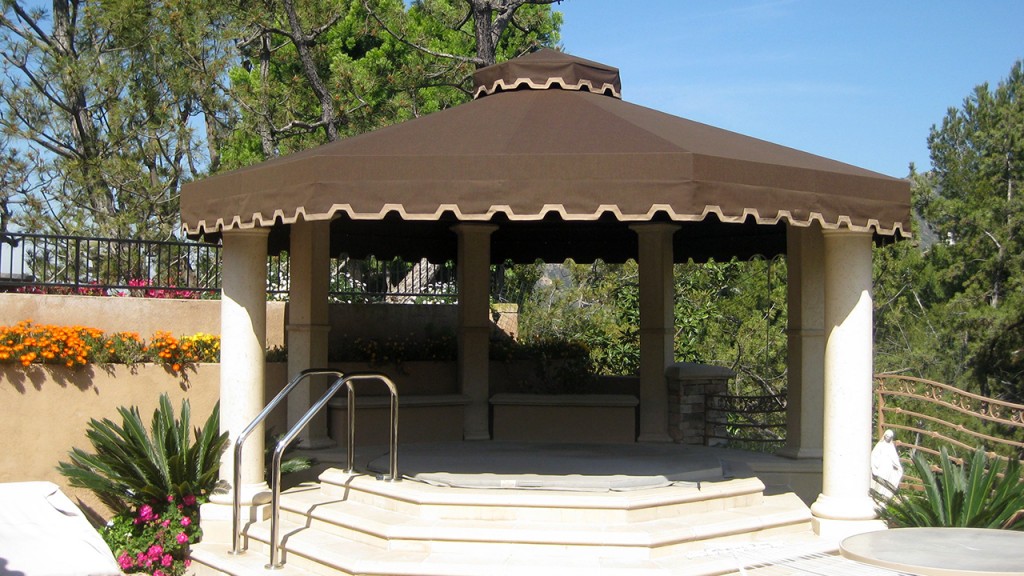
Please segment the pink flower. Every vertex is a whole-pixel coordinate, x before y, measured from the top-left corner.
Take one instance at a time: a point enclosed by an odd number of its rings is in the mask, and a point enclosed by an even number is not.
[[[186,544],[189,540],[189,539],[188,535],[184,532],[180,532],[176,537],[177,542],[180,544]]]
[[[153,576],[166,576],[164,572],[161,570],[158,569],[153,572]]]
[[[142,521],[148,521],[155,520],[158,516],[154,512],[153,508],[149,504],[144,505],[139,509],[138,516]]]
[[[173,495],[168,495],[167,497],[167,501],[170,503],[173,503],[175,499]]]
[[[184,561],[184,565],[186,569],[187,568],[190,566],[191,562],[192,561],[188,558],[187,557]]]
[[[170,519],[165,519],[161,524],[161,526],[166,528],[167,527],[170,525]]]
[[[190,526],[192,522],[190,517],[186,516],[182,518],[180,522],[181,526],[186,526],[184,527]]]
[[[174,560],[171,554],[166,554],[161,557],[161,566],[168,567],[172,565]]]
[[[196,497],[193,495],[190,494],[183,496],[183,503],[188,506],[193,506],[196,502]]]
[[[154,560],[158,559],[163,553],[163,549],[161,545],[155,544],[149,548],[147,552],[148,557]]]
[[[122,570],[126,570],[132,567],[134,564],[133,558],[126,552],[124,552],[118,557],[117,561],[119,566]]]

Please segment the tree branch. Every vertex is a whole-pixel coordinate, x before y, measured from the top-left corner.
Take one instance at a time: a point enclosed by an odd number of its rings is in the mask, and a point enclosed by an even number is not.
[[[477,57],[468,57],[436,51],[409,40],[403,35],[401,35],[392,30],[369,5],[367,0],[362,0],[364,7],[370,15],[381,27],[386,32],[401,43],[420,51],[428,55],[476,65],[482,65],[487,62]]]

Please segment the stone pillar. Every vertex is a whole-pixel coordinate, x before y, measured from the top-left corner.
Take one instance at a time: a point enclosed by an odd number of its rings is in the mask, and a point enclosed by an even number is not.
[[[668,393],[665,378],[666,368],[673,363],[674,315],[673,253],[672,236],[679,227],[673,224],[635,224],[630,228],[639,235],[639,261],[640,353],[640,426],[638,442],[669,442],[673,439],[668,435]]]
[[[458,341],[458,378],[461,393],[470,399],[464,411],[464,440],[489,440],[489,345],[491,325],[489,311],[490,281],[490,236],[498,227],[487,224],[458,224],[452,228],[458,235],[457,283],[459,292],[457,337]]]
[[[714,426],[710,421],[707,409],[707,400],[709,396],[727,393],[729,380],[735,377],[735,372],[724,367],[683,362],[673,364],[666,369],[665,375],[668,387],[669,409],[669,434],[674,442],[689,445],[715,445],[709,442],[709,425]]]
[[[288,372],[289,381],[307,368],[326,368],[328,359],[328,335],[330,331],[328,301],[330,266],[330,221],[309,222],[299,220],[291,226],[289,256],[290,278],[287,326]],[[287,420],[289,428],[299,421],[311,405],[317,401],[326,390],[331,380],[328,376],[308,379],[291,393],[287,400]],[[328,436],[327,413],[323,412],[314,418],[298,437],[303,449],[329,448],[335,444]],[[286,430],[278,430],[279,435]]]
[[[823,477],[822,493],[811,507],[820,534],[824,531],[862,531],[868,527],[857,527],[858,522],[875,518],[874,504],[869,495],[872,407],[872,379],[873,367],[872,238],[870,233],[841,230],[824,232],[824,278],[825,312]],[[827,526],[848,525],[834,529]]]
[[[791,226],[787,227],[788,313],[788,346],[787,431],[786,444],[777,454],[795,459],[821,458],[823,453],[824,369],[824,241],[820,227],[816,225],[806,228]]]
[[[267,244],[269,229],[258,228],[250,230],[228,230],[223,232],[222,271],[221,332],[220,419],[221,431],[229,434],[229,448],[221,455],[220,479],[230,485],[233,480],[233,446],[238,435],[258,415],[265,405],[265,375]],[[244,505],[253,505],[268,497],[268,487],[264,479],[264,440],[262,428],[250,434],[242,454],[241,493]],[[210,500],[219,504],[231,504],[232,495],[230,491],[225,494],[215,494]]]

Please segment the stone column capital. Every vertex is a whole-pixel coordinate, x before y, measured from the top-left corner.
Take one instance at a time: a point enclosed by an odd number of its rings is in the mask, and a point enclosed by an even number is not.
[[[823,229],[822,234],[826,237],[849,236],[849,237],[860,236],[873,236],[873,232],[865,231],[853,230],[846,228],[839,228],[835,229]]]
[[[222,236],[241,237],[264,237],[269,236],[270,228],[262,227],[255,227],[251,228],[235,228],[225,229],[221,231]]]

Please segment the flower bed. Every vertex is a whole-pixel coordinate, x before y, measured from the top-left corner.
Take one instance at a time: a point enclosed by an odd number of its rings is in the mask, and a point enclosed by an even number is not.
[[[34,325],[30,319],[11,326],[0,326],[0,364],[19,364],[24,367],[36,364],[62,365],[68,368],[81,367],[91,363],[102,364],[135,364],[150,362],[161,365],[175,373],[180,373],[187,367],[198,363],[219,361],[220,340],[218,336],[202,333],[177,338],[167,331],[158,331],[146,342],[135,332],[119,332],[109,335],[95,328],[79,326]]]

